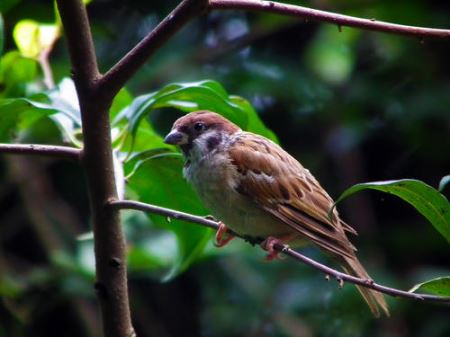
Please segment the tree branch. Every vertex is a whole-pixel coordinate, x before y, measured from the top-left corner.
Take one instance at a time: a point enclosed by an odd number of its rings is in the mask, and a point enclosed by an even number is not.
[[[118,210],[105,207],[108,200],[117,199],[117,193],[112,151],[109,111],[114,94],[109,94],[98,90],[98,80],[100,76],[98,69],[86,8],[81,0],[56,0],[69,46],[73,75],[79,101],[82,120],[84,146],[81,161],[87,179],[93,223],[94,242],[96,266],[96,280],[95,287],[101,310],[104,335],[110,337],[126,337],[135,336],[131,321],[128,296],[126,261],[125,253],[126,249],[125,239],[120,223],[120,215]]]
[[[129,209],[138,210],[172,218],[186,221],[201,225],[216,230],[218,229],[218,224],[216,221],[208,219],[204,217],[194,215],[187,213],[166,208],[158,206],[140,202],[131,200],[117,200],[113,201],[110,201],[108,205],[113,208],[118,209]]]
[[[310,266],[322,272],[328,276],[335,278],[339,283],[344,282],[348,282],[372,289],[391,296],[407,298],[417,300],[450,303],[450,297],[444,297],[426,294],[413,293],[397,289],[384,286],[376,283],[371,280],[364,279],[352,276],[336,270],[313,260],[298,252],[290,248],[286,245],[276,243],[273,248],[279,252],[289,256],[294,259]],[[116,209],[129,209],[138,210],[186,221],[208,227],[217,231],[219,225],[216,221],[210,220],[203,217],[153,205],[135,201],[127,200],[118,200],[109,202],[110,207]],[[251,240],[233,233],[233,235],[240,237],[252,244],[260,243],[264,240]]]
[[[70,160],[75,161],[79,161],[81,152],[81,150],[73,147],[51,145],[29,144],[4,144],[0,143],[0,153],[8,154],[27,155],[33,155],[51,157]]]
[[[191,19],[195,16],[202,14],[207,8],[208,4],[208,0],[184,0],[141,41],[119,61],[104,75],[99,84],[101,89],[111,94],[115,95],[148,59],[156,51]]]
[[[340,26],[356,27],[361,29],[391,33],[395,34],[413,36],[421,38],[433,37],[434,38],[450,38],[450,30],[444,29],[437,29],[411,26],[394,24],[373,19],[365,19],[318,10],[305,7],[275,2],[270,1],[242,0],[209,0],[209,8],[215,10],[236,9],[250,11],[266,12],[271,13],[299,17],[315,21],[331,23]]]
[[[81,0],[57,0],[58,9],[60,13],[64,28],[64,33],[66,37],[71,59],[72,68],[72,72],[75,82],[83,83],[88,87],[82,89],[92,89],[100,75],[98,69],[94,45],[91,34],[89,22],[85,7]],[[77,90],[82,88],[77,88]]]

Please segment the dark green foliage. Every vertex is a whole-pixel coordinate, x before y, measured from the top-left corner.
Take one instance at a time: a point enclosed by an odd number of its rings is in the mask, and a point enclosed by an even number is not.
[[[357,184],[344,191],[341,196],[337,199],[336,204],[353,194],[366,189],[372,189],[395,195],[409,203],[428,220],[436,229],[443,236],[450,242],[450,204],[446,197],[430,186],[420,181],[411,179],[402,179],[402,180],[375,182]]]
[[[411,289],[411,291],[416,292],[425,292],[438,295],[441,296],[450,296],[450,277],[440,277],[435,279],[421,283],[415,286]]]
[[[112,135],[118,172],[124,171],[126,197],[201,215],[208,214],[182,176],[183,158],[176,149],[163,143],[163,138],[174,119],[192,110],[207,109],[219,112],[243,128],[279,142],[311,170],[333,196],[346,191],[339,200],[363,189],[375,189],[386,193],[360,193],[339,204],[341,215],[359,231],[359,238],[351,238],[359,250],[361,260],[376,281],[405,289],[417,284],[413,291],[449,295],[448,251],[449,230],[448,178],[443,178],[438,191],[433,188],[450,170],[449,41],[424,41],[342,27],[300,22],[286,18],[255,13],[215,12],[191,23],[153,57],[117,96],[111,108]],[[289,261],[264,264],[262,251],[237,241],[220,250],[211,246],[212,231],[183,221],[129,211],[123,213],[123,225],[127,236],[132,310],[139,335],[181,336],[175,326],[181,317],[186,323],[186,336],[413,336],[442,337],[450,335],[448,307],[397,299],[389,300],[393,318],[375,321],[351,284],[338,291],[336,283],[327,283],[318,272]],[[65,329],[69,335],[100,336],[99,322],[95,315],[94,266],[87,197],[79,168],[54,161],[0,156],[0,336],[48,336],[55,322],[69,322]],[[57,86],[47,89],[38,57],[22,54],[13,39],[13,30],[23,18],[59,27],[50,2],[1,0],[0,9],[0,142],[55,143],[82,147],[81,122],[63,38],[54,47],[49,60]],[[93,1],[88,7],[101,69],[106,69],[156,24],[175,3]],[[327,4],[333,11],[407,24],[450,27],[446,3],[380,1],[369,5],[340,1]],[[388,194],[395,194],[415,207],[437,229],[437,233],[417,212]],[[306,254],[319,260],[326,259],[319,252],[306,247]],[[394,180],[410,176],[419,180]],[[118,186],[124,182],[118,174]]]

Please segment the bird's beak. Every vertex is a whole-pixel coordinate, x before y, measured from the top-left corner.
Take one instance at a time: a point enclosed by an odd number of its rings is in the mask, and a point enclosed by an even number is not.
[[[176,145],[180,145],[187,144],[188,142],[188,135],[185,133],[181,132],[176,129],[174,129],[165,137],[164,142],[167,144]]]

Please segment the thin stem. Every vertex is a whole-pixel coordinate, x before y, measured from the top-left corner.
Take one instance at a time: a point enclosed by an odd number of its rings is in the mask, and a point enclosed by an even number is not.
[[[52,48],[52,46],[42,51],[41,52],[38,59],[40,65],[42,69],[43,75],[43,79],[45,86],[46,84],[47,89],[53,89],[55,86],[53,75],[51,67],[49,60],[49,56],[51,52]]]
[[[80,159],[81,150],[73,147],[61,146],[50,145],[30,144],[0,144],[0,153],[6,154],[27,155],[34,155],[39,156],[52,157],[77,161]]]
[[[275,250],[312,267],[320,271],[329,276],[333,277],[340,282],[348,282],[372,289],[391,296],[407,298],[417,300],[425,300],[435,302],[439,302],[450,303],[450,297],[445,297],[426,294],[413,293],[381,285],[369,280],[352,276],[336,270],[307,257],[300,253],[291,249],[286,245],[277,243],[273,246]],[[204,226],[216,230],[219,228],[218,222],[190,214],[158,206],[130,200],[116,200],[109,202],[109,206],[115,209],[131,209],[143,211],[190,222]],[[233,233],[234,235],[243,238],[252,244],[259,243],[263,240],[249,240]]]
[[[277,243],[273,246],[277,251],[281,252],[322,272],[327,275],[332,276],[338,281],[343,281],[363,286],[394,297],[400,297],[418,300],[424,300],[438,302],[450,303],[450,297],[430,295],[426,294],[414,293],[393,288],[381,285],[376,283],[371,280],[363,279],[349,275],[326,266],[298,252],[293,250],[286,245],[282,245]]]
[[[118,209],[131,209],[138,210],[172,218],[186,221],[194,223],[217,230],[218,228],[218,222],[208,219],[204,217],[194,215],[158,206],[131,200],[117,200],[115,201],[110,201],[108,206]]]
[[[422,38],[426,38],[430,37],[437,38],[450,38],[450,30],[446,29],[437,29],[395,24],[376,20],[375,18],[365,19],[318,10],[305,7],[281,3],[269,1],[251,0],[209,0],[209,9],[217,10],[234,9],[263,12],[299,17],[315,21],[336,24],[339,28],[343,26],[356,27],[361,29],[391,33],[401,35],[407,35]]]
[[[149,58],[154,53],[168,40],[177,32],[191,19],[195,16],[201,15],[207,8],[208,0],[184,0],[166,17],[142,40],[120,60],[104,75],[99,84],[100,88],[109,93],[115,95]]]

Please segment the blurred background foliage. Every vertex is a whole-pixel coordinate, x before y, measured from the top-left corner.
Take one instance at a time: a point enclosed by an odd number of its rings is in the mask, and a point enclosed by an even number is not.
[[[450,74],[448,41],[415,39],[315,23],[266,14],[227,11],[210,13],[190,23],[154,56],[118,95],[111,110],[117,163],[124,162],[123,173],[127,178],[126,193],[128,197],[199,214],[207,214],[181,176],[182,158],[174,149],[163,145],[161,139],[181,112],[204,108],[217,109],[243,127],[275,139],[309,168],[336,199],[345,188],[359,182],[405,178],[417,178],[436,188],[441,178],[450,172]],[[220,250],[211,246],[211,232],[197,226],[129,211],[122,215],[129,245],[130,293],[134,323],[139,336],[418,336],[450,336],[449,306],[388,298],[393,317],[374,320],[353,286],[347,285],[341,290],[313,269],[285,260],[265,264],[263,252],[237,241]],[[94,265],[87,196],[83,176],[75,164],[49,159],[4,156],[0,157],[0,336],[101,336],[93,287]],[[53,4],[42,0],[1,0],[0,5],[0,83],[1,141],[81,145],[80,122],[67,51]],[[375,191],[360,193],[339,204],[343,217],[358,230],[359,236],[351,239],[359,249],[359,257],[377,282],[405,289],[431,278],[450,274],[448,242],[410,206],[392,196]],[[177,1],[130,1],[94,0],[88,6],[100,67],[105,71],[146,34],[176,5]],[[449,3],[445,1],[320,1],[290,1],[299,4],[357,16],[406,24],[450,28]],[[306,248],[306,254],[324,263],[333,264],[316,249]],[[449,185],[442,192],[449,197]]]

